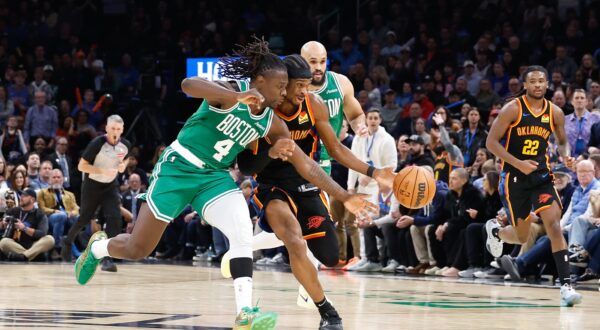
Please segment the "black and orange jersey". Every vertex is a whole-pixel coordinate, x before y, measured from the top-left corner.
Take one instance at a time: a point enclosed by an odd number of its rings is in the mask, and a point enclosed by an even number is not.
[[[536,115],[532,112],[526,96],[522,96],[516,99],[519,111],[519,117],[517,121],[510,125],[506,133],[500,142],[510,154],[520,160],[535,160],[538,164],[538,169],[535,171],[550,171],[548,162],[547,151],[549,144],[549,138],[553,131],[553,122],[552,103],[544,98],[543,103],[543,111]],[[508,163],[503,161],[502,172],[519,173],[521,172]]]
[[[443,151],[440,155],[436,157],[435,162],[434,175],[435,173],[435,179],[448,183],[449,181],[449,176],[452,170],[464,167],[464,165],[459,163],[453,163],[450,158],[450,156],[447,151]]]
[[[319,161],[320,149],[319,137],[315,125],[315,119],[309,97],[306,97],[299,107],[296,113],[288,117],[275,108],[275,112],[286,124],[291,134],[291,137],[305,154],[315,161]],[[256,177],[257,182],[271,184],[280,184],[284,182],[294,185],[301,185],[307,183],[297,172],[293,165],[287,161],[283,161],[276,159],[270,162]],[[272,146],[264,139],[259,139],[257,154],[261,148],[269,148]]]

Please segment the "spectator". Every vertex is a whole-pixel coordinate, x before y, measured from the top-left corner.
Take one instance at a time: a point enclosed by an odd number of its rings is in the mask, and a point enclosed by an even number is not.
[[[486,113],[486,114],[490,112],[492,105],[497,104],[495,103],[500,103],[500,98],[496,92],[491,88],[491,81],[487,78],[483,78],[480,82],[480,88],[479,92],[476,96],[477,106],[482,112]],[[487,114],[485,117],[487,118]]]
[[[33,189],[39,188],[39,179],[40,181],[39,172],[41,163],[40,162],[40,158],[38,154],[34,152],[28,154],[26,163],[27,167],[26,166],[28,181],[28,185],[33,184]]]
[[[23,117],[25,114],[30,104],[29,92],[27,87],[25,86],[26,74],[24,70],[20,70],[15,73],[14,79],[14,83],[8,86],[7,93],[8,91],[8,97],[13,103],[16,111],[15,115]]]
[[[477,95],[479,91],[479,83],[482,78],[479,73],[475,73],[475,67],[473,61],[469,60],[465,60],[463,66],[464,71],[463,75],[459,76],[457,80],[460,79],[464,79],[467,84],[466,88],[467,92],[471,95]],[[468,101],[466,101],[469,103],[474,104]]]
[[[51,183],[52,171],[52,162],[48,160],[45,160],[41,163],[39,171],[39,175],[36,180],[30,177],[29,186],[33,189],[37,191],[49,187]]]
[[[396,102],[399,106],[404,108],[405,107],[409,104],[413,102],[413,100],[412,87],[410,83],[406,82],[402,84],[402,92],[401,94],[397,96]]]
[[[4,127],[4,125],[6,122],[8,117],[12,116],[14,113],[14,104],[12,100],[8,98],[7,92],[5,87],[1,85],[0,86],[0,127]]]
[[[16,169],[11,175],[8,184],[8,188],[14,192],[15,196],[15,202],[18,207],[20,201],[20,197],[22,193],[28,187],[26,172],[19,169]]]
[[[364,86],[366,92],[368,93],[369,103],[372,107],[380,108],[381,106],[381,94],[380,90],[376,87],[371,79],[371,78],[368,77],[364,79],[363,87]]]
[[[41,189],[38,193],[38,206],[47,216],[54,240],[54,249],[51,256],[52,261],[60,259],[61,240],[65,232],[65,228],[76,222],[79,217],[79,208],[74,194],[65,190],[63,186],[64,180],[61,169],[55,169],[51,171],[51,183],[49,187]]]
[[[567,115],[571,114],[575,111],[574,110],[573,106],[569,103],[567,101],[565,94],[562,90],[559,90],[555,91],[552,98],[552,102],[563,110],[564,114]]]
[[[20,205],[11,209],[7,210],[4,220],[0,225],[6,230],[7,226],[10,221],[8,217],[12,217],[14,224],[14,234],[0,240],[0,251],[7,256],[9,260],[16,261],[34,260],[40,254],[50,251],[54,245],[54,240],[51,235],[47,235],[48,231],[48,219],[41,210],[35,207],[36,195],[35,191],[31,189],[26,189],[22,194],[20,198]]]
[[[563,45],[558,45],[556,48],[556,57],[547,64],[546,68],[548,72],[554,72],[558,70],[562,73],[564,78],[566,82],[570,82],[574,79],[575,73],[577,69],[577,65],[573,59],[568,56],[566,47]]]
[[[590,84],[590,94],[592,98],[593,103],[593,107],[597,109],[600,109],[600,82],[596,81],[592,81]]]
[[[30,145],[33,145],[37,137],[41,137],[50,143],[49,147],[53,147],[53,140],[58,128],[58,119],[57,112],[46,104],[46,97],[45,92],[41,91],[35,92],[35,105],[29,108],[25,119],[24,130],[24,136],[28,149]]]
[[[552,72],[551,79],[551,83],[550,83],[548,88],[554,91],[556,91],[560,90],[564,92],[566,92],[568,85],[563,79],[563,75],[561,71],[559,70],[555,70],[557,71]]]
[[[429,150],[425,150],[425,142],[421,136],[414,134],[409,137],[407,141],[410,146],[410,158],[407,165],[425,166],[429,166],[433,168],[435,162]]]
[[[585,91],[581,89],[576,89],[572,95],[572,104],[575,111],[565,117],[565,129],[572,156],[576,157],[587,151],[587,147],[590,141],[592,126],[600,121],[600,114],[596,112],[589,112],[585,107],[587,101]]]
[[[54,153],[50,154],[47,158],[52,161],[54,168],[60,168],[64,178],[63,184],[64,188],[69,189],[73,180],[72,176],[75,172],[76,169],[74,168],[72,160],[67,154],[68,148],[68,142],[67,138],[63,137],[58,137],[56,140]]]
[[[478,95],[476,94],[471,94],[469,90],[467,89],[468,85],[467,86],[468,81],[464,79],[459,77],[456,82],[455,85],[454,91],[457,95],[460,101],[461,100],[462,100],[466,103],[472,105],[477,103],[477,101],[473,95]],[[481,79],[477,80],[481,82]],[[479,85],[477,89],[479,90]]]
[[[476,158],[476,153],[479,148],[485,148],[485,142],[487,137],[487,133],[481,123],[479,110],[473,108],[467,112],[467,122],[463,130],[459,132],[459,137],[456,145],[461,149],[464,159],[464,166],[468,167],[472,166]]]
[[[119,174],[118,179],[120,186],[120,191],[123,192],[127,191],[129,188],[128,181],[130,174],[136,173],[140,177],[142,186],[145,188],[148,186],[148,180],[146,172],[137,166],[138,164],[138,157],[134,154],[130,155],[128,164],[126,170],[122,173]]]
[[[492,90],[498,95],[502,97],[506,96],[508,92],[508,84],[509,78],[508,74],[506,74],[504,65],[500,62],[496,62],[493,66],[493,74],[491,78],[490,77],[490,82],[492,86]]]
[[[385,45],[381,50],[381,56],[385,57],[386,58],[392,55],[396,56],[400,56],[401,46],[397,44],[397,38],[396,34],[392,31],[388,31],[386,34],[385,41]]]
[[[408,161],[410,160],[410,146],[408,143],[409,136],[405,135],[401,135],[398,140],[397,144],[398,160],[398,165],[396,169],[396,172],[398,172],[408,165]]]
[[[139,211],[141,207],[141,202],[136,199],[138,195],[145,192],[145,190],[142,186],[142,182],[140,177],[136,172],[130,174],[128,180],[128,186],[127,190],[121,193],[121,200],[122,206],[132,214],[132,221],[127,224],[127,232],[131,232],[136,222]]]
[[[393,89],[388,89],[384,95],[384,105],[381,109],[382,124],[388,132],[393,132],[396,126],[401,113],[402,109],[396,102],[396,93]]]
[[[508,95],[509,97],[517,95],[522,89],[522,84],[518,78],[514,77],[513,77],[509,79],[508,84]]]
[[[443,242],[446,258],[447,266],[441,269],[441,275],[448,277],[457,277],[460,270],[455,263],[458,258],[458,254],[464,241],[465,230],[468,224],[474,221],[479,222],[483,222],[483,200],[479,191],[469,183],[469,176],[465,169],[459,168],[451,171],[449,182],[449,190],[444,203],[444,214],[442,218],[444,222],[438,226],[435,232],[437,240]]]
[[[418,118],[415,122],[415,134],[421,137],[425,143],[426,147],[427,146],[431,144],[431,137],[429,133],[427,133],[425,120],[422,118]]]
[[[342,40],[342,47],[331,52],[330,57],[331,60],[336,60],[340,63],[341,67],[341,74],[348,75],[351,66],[362,60],[362,54],[355,48],[351,37],[345,36]]]
[[[96,105],[96,101],[94,99],[94,91],[91,89],[85,89],[83,97],[83,102],[81,106],[77,105],[74,107],[70,114],[71,117],[77,117],[78,111],[83,111],[87,112],[89,119],[89,124],[95,128],[102,123],[103,119],[103,114],[99,111],[92,111]]]
[[[2,154],[3,158],[10,162],[15,162],[21,158],[27,151],[26,144],[21,131],[18,127],[18,121],[16,116],[10,116],[7,121],[6,126],[3,130],[0,138],[2,149]]]
[[[40,65],[34,69],[34,81],[31,82],[29,86],[30,99],[35,99],[35,92],[41,91],[45,93],[46,97],[47,104],[54,105],[55,101],[53,91],[50,85],[44,79],[44,74],[43,69]]]
[[[369,94],[366,90],[362,90],[360,91],[359,91],[357,99],[360,105],[362,110],[366,113],[372,106],[371,102],[369,98]]]
[[[132,64],[132,59],[130,54],[126,53],[121,56],[121,66],[116,69],[115,72],[117,83],[117,89],[122,92],[125,91],[127,94],[132,92],[135,88],[138,82],[139,76],[139,72]]]
[[[566,166],[560,164],[552,168],[552,172],[554,175],[554,185],[559,194],[560,198],[561,205],[563,205],[562,212],[562,216],[566,211],[569,204],[570,206],[572,196],[574,191],[575,191],[575,187],[572,183],[571,175],[571,171],[566,168]]]
[[[7,181],[9,177],[8,167],[5,159],[1,157],[0,158],[0,192],[2,192],[8,189]]]
[[[432,119],[433,123],[431,130],[431,135],[435,142],[433,149],[436,155],[434,171],[436,181],[441,181],[447,184],[449,179],[449,175],[454,168],[463,167],[464,161],[461,150],[455,145],[456,136],[454,133],[451,137],[444,124],[447,122],[447,113],[443,107],[439,107]]]
[[[443,93],[436,89],[436,85],[434,79],[430,75],[426,75],[423,79],[423,88],[425,92],[428,99],[432,102],[435,107],[446,104],[446,100]]]

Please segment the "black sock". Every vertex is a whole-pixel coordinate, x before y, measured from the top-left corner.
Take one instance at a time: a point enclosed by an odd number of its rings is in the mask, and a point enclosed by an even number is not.
[[[333,311],[335,311],[335,308],[331,304],[325,297],[322,301],[318,302],[314,302],[317,307],[321,316],[324,316],[324,314]]]
[[[567,250],[563,250],[552,253],[555,261],[556,267],[561,285],[567,284],[571,284],[569,264]]]
[[[498,239],[501,240],[501,238],[499,236],[499,232],[500,228],[493,228],[492,231],[492,235]]]

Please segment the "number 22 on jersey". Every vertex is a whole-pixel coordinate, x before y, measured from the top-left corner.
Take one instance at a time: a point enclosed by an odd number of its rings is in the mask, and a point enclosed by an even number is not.
[[[539,141],[528,139],[524,141],[524,145],[522,150],[522,154],[524,155],[535,156],[538,154]]]

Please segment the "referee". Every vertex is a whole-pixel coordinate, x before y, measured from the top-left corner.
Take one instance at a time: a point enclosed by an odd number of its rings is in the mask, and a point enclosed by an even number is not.
[[[67,235],[62,241],[61,254],[63,261],[72,261],[71,246],[77,236],[91,221],[97,209],[101,206],[106,219],[106,232],[109,237],[114,237],[121,232],[120,198],[118,181],[116,180],[118,173],[124,172],[127,166],[129,153],[131,148],[129,142],[120,138],[124,129],[123,119],[117,115],[112,115],[107,118],[106,134],[95,138],[87,146],[78,165],[78,169],[84,174],[84,180],[82,184],[80,216],[79,220],[72,226]],[[108,271],[116,271],[116,267],[110,258],[105,258],[102,265],[102,269]]]

